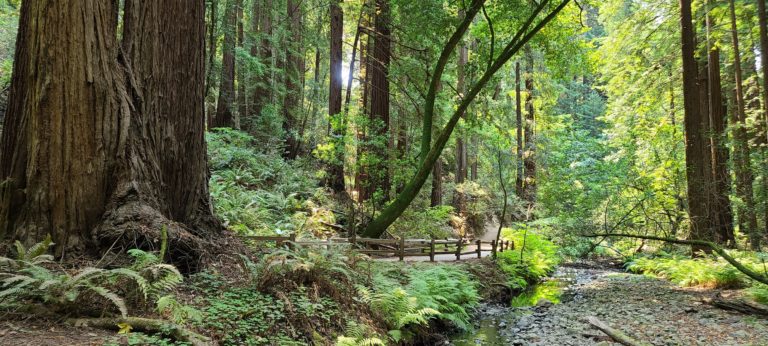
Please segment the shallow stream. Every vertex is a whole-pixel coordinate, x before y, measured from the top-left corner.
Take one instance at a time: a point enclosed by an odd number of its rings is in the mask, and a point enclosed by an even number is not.
[[[451,344],[457,346],[494,345],[507,345],[512,344],[519,329],[530,323],[530,316],[539,308],[567,301],[574,298],[570,291],[573,285],[582,285],[593,280],[593,276],[583,269],[564,267],[560,267],[552,276],[537,284],[530,287],[511,300],[510,306],[488,305],[481,305],[476,313],[477,318],[473,330],[451,337]]]

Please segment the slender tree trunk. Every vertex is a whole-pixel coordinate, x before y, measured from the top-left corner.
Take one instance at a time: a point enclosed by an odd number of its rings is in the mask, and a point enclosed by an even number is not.
[[[696,48],[690,0],[680,0],[681,12],[681,49],[683,65],[683,87],[686,159],[686,175],[688,183],[688,204],[690,223],[690,238],[697,240],[715,240],[710,228],[712,224],[708,212],[709,206],[707,184],[711,173],[710,160],[711,152],[706,134],[709,128],[709,123],[707,118],[700,108],[701,104],[700,85],[698,78],[698,69],[694,53]],[[701,250],[708,251],[702,247],[694,247],[694,252]]]
[[[220,79],[220,84],[216,114],[211,127],[234,127],[233,106],[235,95],[234,81],[235,75],[235,66],[234,53],[236,42],[236,38],[237,0],[227,0],[223,27],[224,33],[222,68]]]
[[[768,168],[768,21],[766,17],[766,4],[764,0],[756,0],[757,4],[758,12],[760,51],[760,55],[762,70],[762,90],[764,133],[766,146],[763,150],[763,175],[764,195],[768,196]],[[764,196],[764,234],[768,234],[768,198]]]
[[[260,44],[254,44],[251,50],[251,56],[258,56],[260,62],[263,66],[263,70],[260,70],[254,81],[254,92],[252,97],[251,122],[261,115],[264,109],[271,101],[273,92],[272,83],[273,58],[272,45],[272,32],[273,0],[254,0],[254,11],[259,3],[259,12],[254,14],[254,16],[259,16],[258,23],[259,21],[258,36],[260,39]],[[255,128],[249,128],[249,131],[253,132]]]
[[[241,128],[242,119],[246,116],[248,107],[247,106],[245,71],[243,64],[236,64],[237,72],[237,100],[238,110],[237,115],[234,120],[234,124],[237,129]],[[243,4],[243,0],[237,0],[237,33],[238,47],[243,50],[244,46],[244,32],[243,11],[244,13]]]
[[[711,43],[710,32],[713,26],[712,19],[708,12],[706,16],[707,50],[708,82],[708,101],[711,142],[712,178],[714,182],[712,192],[714,196],[713,201],[714,205],[712,209],[715,228],[721,243],[728,243],[735,247],[735,241],[733,225],[733,215],[729,197],[730,193],[730,175],[728,171],[728,150],[726,146],[727,136],[725,126],[725,120],[727,116],[727,108],[724,103],[721,83],[720,62],[719,48],[713,47]]]
[[[536,175],[537,165],[536,160],[535,117],[534,96],[533,98],[534,88],[533,74],[534,72],[534,60],[533,53],[529,45],[527,46],[525,52],[527,62],[526,65],[526,74],[525,85],[527,97],[525,104],[526,110],[524,124],[524,137],[525,148],[523,160],[525,170],[524,173],[524,189],[523,196],[528,205],[529,210],[536,202],[537,188]]]
[[[206,49],[208,57],[206,68],[206,74],[205,91],[204,95],[207,100],[213,83],[213,67],[215,59],[217,47],[216,32],[217,14],[218,0],[210,0],[208,26],[207,30],[208,36],[208,41]],[[208,114],[209,119],[213,119],[213,114]]]
[[[369,174],[371,193],[378,190],[382,192],[384,200],[388,200],[391,187],[388,165],[388,151],[390,119],[389,115],[390,101],[389,80],[388,80],[391,49],[390,26],[390,9],[389,0],[376,0],[376,6],[374,26],[375,33],[370,66],[370,105],[371,133],[376,134],[371,153],[375,156],[374,163],[370,166]]]
[[[285,142],[284,158],[293,159],[297,158],[300,138],[298,131],[298,121],[301,110],[302,90],[302,80],[304,72],[304,58],[302,40],[302,9],[300,0],[287,0],[287,11],[289,22],[290,43],[286,44],[286,69],[285,82],[286,94],[283,100],[283,129],[286,137]]]
[[[357,170],[355,178],[356,189],[358,192],[358,200],[363,201],[370,199],[370,184],[367,163],[364,159],[365,153],[369,151],[367,147],[367,126],[364,124],[356,123],[358,144],[357,149]],[[372,52],[372,45],[373,41],[368,33],[365,38],[365,44],[361,40],[360,47],[360,55],[361,53],[360,64],[359,79],[361,82],[361,92],[360,105],[361,119],[370,115],[370,90],[371,60],[369,56]],[[369,28],[371,25],[371,19],[367,18],[365,22]],[[371,16],[366,13],[366,17]]]
[[[523,135],[523,121],[522,112],[521,89],[521,77],[520,79],[521,72],[519,60],[515,66],[515,81],[516,103],[516,175],[515,192],[518,197],[522,199],[524,195],[524,158]]]
[[[455,184],[461,184],[467,179],[467,159],[466,144],[460,129],[460,132],[456,139],[456,161]],[[468,59],[468,48],[464,42],[459,44],[457,68],[457,89],[460,98],[463,98],[466,91],[466,66]],[[461,10],[458,16],[462,18],[465,17],[465,13]],[[462,114],[462,118],[466,119],[466,114]]]
[[[334,144],[334,160],[328,164],[328,176],[327,185],[336,193],[342,193],[345,189],[344,174],[344,147],[345,123],[343,119],[335,125],[331,125],[333,117],[345,117],[346,115],[341,113],[342,97],[342,56],[343,51],[342,47],[343,29],[343,14],[342,9],[338,0],[331,0],[330,5],[330,74],[329,97],[329,126],[331,130],[332,140]]]
[[[211,238],[219,234],[219,225],[212,213],[209,200],[203,106],[205,86],[205,14],[203,2],[126,0],[122,26],[117,22],[118,2],[108,1],[95,6],[75,1],[47,2],[23,1],[5,130],[0,141],[0,180],[0,235],[9,240],[17,239],[28,245],[52,235],[58,256],[87,253],[98,256],[110,249],[120,252],[131,247],[151,248],[162,227],[167,227],[169,234],[169,259],[185,270],[195,270],[203,249],[200,237]]]
[[[432,174],[432,185],[430,202],[430,206],[435,207],[443,204],[443,201],[442,197],[443,193],[442,183],[443,167],[442,160],[438,159],[433,167]]]
[[[741,57],[740,53],[734,0],[729,1],[730,9],[731,31],[734,54],[734,67],[736,98],[736,111],[735,118],[733,122],[735,134],[734,136],[735,162],[737,185],[737,195],[743,200],[744,204],[743,212],[739,217],[744,219],[744,224],[747,228],[740,230],[749,235],[751,248],[754,250],[759,250],[761,233],[758,228],[757,224],[756,211],[753,192],[753,184],[754,178],[750,166],[750,154],[747,140],[748,138],[746,130],[746,117],[741,64]]]

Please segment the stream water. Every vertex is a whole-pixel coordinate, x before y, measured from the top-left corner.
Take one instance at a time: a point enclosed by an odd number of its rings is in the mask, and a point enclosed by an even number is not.
[[[457,346],[494,345],[507,345],[512,344],[516,334],[519,330],[518,326],[527,324],[529,318],[537,308],[553,304],[558,304],[573,298],[570,289],[574,284],[584,284],[592,279],[578,268],[560,267],[552,276],[537,284],[530,287],[519,295],[513,298],[509,306],[489,305],[482,305],[477,311],[473,330],[451,337],[451,344]]]

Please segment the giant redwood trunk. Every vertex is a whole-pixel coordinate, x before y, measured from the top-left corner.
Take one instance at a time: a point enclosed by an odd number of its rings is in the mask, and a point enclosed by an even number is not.
[[[17,239],[27,244],[38,242],[50,234],[56,244],[56,255],[89,253],[95,255],[108,248],[151,247],[162,227],[168,227],[172,259],[178,264],[197,262],[202,249],[201,240],[218,234],[219,226],[210,207],[207,180],[203,106],[204,82],[204,9],[202,1],[146,1],[126,0],[122,26],[118,21],[118,1],[89,1],[23,2],[7,118],[0,146],[0,180],[5,181],[0,190],[0,234],[7,240]]]
[[[688,209],[690,221],[690,239],[714,240],[711,226],[712,224],[708,213],[709,203],[708,183],[711,173],[710,160],[711,152],[707,135],[709,128],[708,116],[700,108],[701,104],[700,85],[698,78],[699,73],[694,53],[695,49],[694,31],[692,21],[691,0],[680,0],[681,10],[681,50],[683,66],[683,86],[686,160],[686,175],[688,183]],[[695,251],[706,249],[694,248]]]

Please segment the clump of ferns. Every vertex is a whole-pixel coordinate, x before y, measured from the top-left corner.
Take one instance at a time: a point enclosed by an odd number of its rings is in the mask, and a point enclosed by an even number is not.
[[[352,321],[348,321],[345,330],[344,335],[337,337],[336,346],[386,346],[385,338],[383,338],[371,327],[365,324]]]
[[[360,285],[357,287],[358,293],[362,300],[370,305],[372,311],[385,321],[387,325],[390,329],[388,333],[389,337],[396,343],[409,340],[422,332],[418,328],[426,328],[432,318],[440,317],[441,313],[435,309],[427,307],[422,307],[417,298],[408,294],[409,293],[400,287],[374,292],[364,286]]]
[[[359,274],[355,269],[362,256],[335,245],[329,249],[295,246],[294,249],[279,249],[262,257],[258,264],[243,256],[246,268],[250,273],[251,278],[255,285],[262,289],[273,289],[280,287],[294,288],[303,286],[316,288],[338,299],[349,299],[349,290],[354,290],[354,285],[359,279]]]
[[[175,267],[160,262],[158,256],[138,250],[130,250],[136,260],[133,266],[126,268],[107,269],[88,267],[72,272],[56,267],[52,256],[45,254],[53,243],[49,237],[27,249],[18,240],[15,244],[17,254],[16,258],[0,257],[0,308],[12,311],[34,308],[41,309],[43,313],[96,313],[85,302],[99,301],[116,310],[124,317],[128,315],[128,308],[125,297],[131,295],[139,295],[146,299],[163,291],[171,289],[181,282],[183,277]]]

